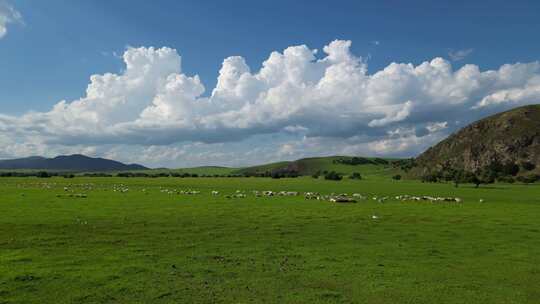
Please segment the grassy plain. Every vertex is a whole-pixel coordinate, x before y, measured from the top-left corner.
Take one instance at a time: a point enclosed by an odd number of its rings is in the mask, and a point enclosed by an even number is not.
[[[71,178],[0,178],[0,303],[538,303],[540,296],[540,185],[491,185],[477,189],[467,184],[456,189],[450,184],[425,184],[415,181],[394,181],[378,177],[357,181],[345,180],[338,182],[304,178],[275,180],[266,178]],[[445,196],[456,196],[463,199],[462,204],[388,201],[380,204],[372,200],[351,204],[335,204],[296,197],[257,198],[249,194],[251,190],[342,192],[392,196],[401,194]],[[168,194],[165,190],[193,189],[203,191],[197,195]],[[244,189],[249,197],[228,199],[223,196]],[[85,193],[87,198],[68,197],[70,194]],[[220,190],[220,196],[210,196],[212,190]],[[113,188],[130,190],[124,193],[114,192]]]

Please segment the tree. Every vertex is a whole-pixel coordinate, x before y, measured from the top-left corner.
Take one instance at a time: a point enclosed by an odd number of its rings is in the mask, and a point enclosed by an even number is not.
[[[48,178],[52,176],[47,172],[45,171],[40,171],[38,172],[37,172],[36,176],[39,178]]]
[[[491,170],[485,170],[476,174],[472,174],[472,175],[468,180],[475,185],[476,189],[477,187],[478,189],[481,184],[490,184],[495,182],[497,174],[495,171]]]
[[[496,172],[492,170],[487,170],[483,172],[482,171],[481,178],[483,184],[491,184],[495,182],[497,176],[497,172]]]
[[[426,182],[433,183],[438,182],[438,178],[437,174],[431,173],[429,173],[422,176],[422,182]]]
[[[361,174],[357,172],[352,173],[349,177],[349,179],[357,180],[361,180],[362,178]]]
[[[507,183],[514,183],[515,181],[515,179],[513,177],[509,176],[502,176],[504,177],[499,177],[497,180],[497,181]]]
[[[465,178],[466,178],[466,174],[464,170],[454,170],[452,179],[456,188],[458,187],[460,183],[464,182]]]
[[[443,169],[442,174],[441,174],[443,179],[446,181],[452,181],[454,179],[454,175],[455,177],[457,171],[454,169],[451,168],[447,169]]]
[[[312,177],[312,178],[317,179],[320,177],[321,173],[321,171],[319,170],[313,174]]]
[[[476,188],[480,188],[479,187],[482,182],[482,181],[477,175],[473,175],[473,176],[471,180],[471,181],[475,186]]]
[[[540,180],[540,175],[530,174],[523,176],[516,177],[517,181],[527,184],[533,183],[539,180]]]
[[[324,177],[327,180],[331,180],[338,181],[343,179],[342,175],[334,171],[329,171],[331,172],[327,172]]]
[[[536,164],[526,161],[525,161],[521,163],[521,165],[525,170],[529,171],[534,170],[536,166],[534,165]]]
[[[508,175],[515,176],[519,173],[520,168],[517,164],[513,163],[508,163],[502,166],[502,172],[504,175]]]

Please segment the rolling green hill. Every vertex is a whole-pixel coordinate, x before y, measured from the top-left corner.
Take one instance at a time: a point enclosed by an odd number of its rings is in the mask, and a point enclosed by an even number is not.
[[[153,169],[138,171],[136,172],[152,174],[165,173],[181,173],[179,174],[185,173],[201,175],[228,175],[239,169],[226,167],[216,166],[199,166],[201,167],[181,168],[175,169],[161,168]]]
[[[359,173],[365,177],[387,177],[398,172],[391,163],[397,159],[390,159],[344,156],[330,156],[326,157],[317,157],[300,159],[295,161],[285,161],[241,168],[236,168],[217,166],[205,166],[186,168],[179,168],[173,169],[165,168],[145,169],[133,170],[128,167],[124,170],[93,170],[95,171],[86,170],[72,171],[78,175],[101,173],[113,175],[120,173],[131,173],[140,175],[179,174],[189,173],[201,176],[213,176],[217,175],[221,176],[234,175],[259,175],[278,171],[295,172],[302,176],[310,176],[317,172],[334,171],[344,175],[349,175],[355,172]],[[0,169],[0,171],[12,172],[33,173],[44,169]],[[66,172],[63,170],[45,169],[49,172]]]
[[[391,162],[395,159],[369,158],[345,156],[330,156],[328,157],[321,157],[307,158],[286,162],[280,162],[250,167],[239,169],[233,172],[240,174],[261,174],[267,172],[271,172],[275,170],[281,170],[296,171],[301,176],[312,175],[317,172],[331,171],[335,171],[342,174],[347,175],[357,172],[365,176],[389,176],[397,172],[393,167]],[[357,161],[351,165],[353,159]]]
[[[271,163],[248,167],[241,168],[237,168],[214,166],[205,166],[189,168],[179,168],[175,169],[161,168],[137,171],[135,172],[145,174],[177,173],[184,174],[182,173],[196,174],[200,176],[209,176],[218,175],[222,176],[229,175],[259,175],[278,171],[295,172],[302,176],[310,176],[317,172],[334,171],[344,175],[349,175],[355,172],[359,173],[365,177],[388,177],[399,171],[392,166],[392,162],[396,159],[369,158],[345,156],[331,156],[327,157],[317,157],[300,159],[295,161],[286,161]],[[354,159],[356,163],[351,162]]]

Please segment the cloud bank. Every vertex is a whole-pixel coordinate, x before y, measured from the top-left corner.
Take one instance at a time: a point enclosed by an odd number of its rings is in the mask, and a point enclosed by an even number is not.
[[[382,70],[369,75],[366,61],[351,53],[351,41],[336,40],[323,47],[322,53],[303,45],[289,47],[280,52],[272,52],[258,71],[252,71],[241,56],[228,57],[223,61],[215,88],[208,92],[197,75],[185,75],[182,70],[182,58],[175,49],[146,47],[127,49],[122,58],[126,66],[122,72],[91,76],[85,96],[77,100],[58,102],[49,112],[30,112],[21,116],[0,115],[0,143],[11,148],[0,148],[0,156],[8,157],[48,152],[82,151],[132,161],[141,161],[147,164],[165,165],[171,161],[178,165],[194,165],[206,163],[245,164],[288,157],[292,158],[314,154],[360,154],[402,156],[412,156],[464,124],[499,110],[540,100],[540,62],[506,64],[495,70],[481,71],[478,66],[469,64],[455,70],[447,59],[437,58],[418,64],[392,63]],[[192,153],[209,157],[188,163]]]

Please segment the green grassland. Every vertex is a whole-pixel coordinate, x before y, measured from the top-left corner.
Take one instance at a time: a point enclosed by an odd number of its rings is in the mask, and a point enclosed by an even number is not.
[[[389,178],[368,177],[363,180],[327,181],[308,177],[292,179],[248,178],[48,178],[0,178],[0,303],[439,303],[538,303],[540,296],[540,221],[540,185],[493,185],[477,188],[467,184],[455,189],[451,184],[425,184],[415,181],[393,181]],[[352,204],[339,204],[296,197],[254,197],[250,190],[342,192],[381,196],[410,195],[455,196],[462,198],[462,203],[403,202],[392,199],[380,204],[372,199]],[[202,191],[197,195],[167,194],[172,189],[192,189]],[[247,191],[247,198],[225,198],[237,190]],[[79,193],[87,194],[86,198],[69,197]],[[211,196],[211,190],[220,190],[220,196]],[[123,193],[113,189],[130,189]]]

